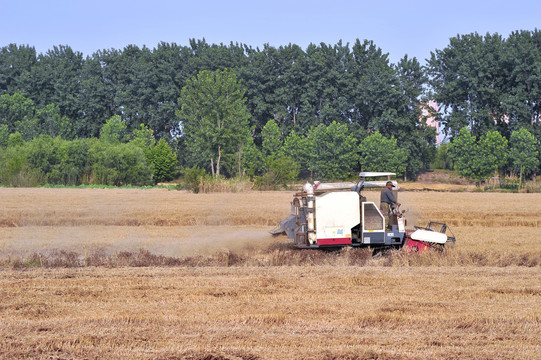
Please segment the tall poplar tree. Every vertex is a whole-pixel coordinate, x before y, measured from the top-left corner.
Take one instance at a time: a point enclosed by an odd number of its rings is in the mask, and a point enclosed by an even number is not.
[[[206,70],[202,71],[196,76],[188,80],[182,90],[179,100],[182,108],[176,113],[182,123],[183,133],[186,138],[186,146],[194,152],[204,155],[210,165],[211,173],[215,176],[220,176],[220,170],[222,159],[226,154],[235,154],[250,136],[248,123],[249,115],[245,103],[244,90],[232,69],[225,69],[212,72]]]
[[[539,154],[536,148],[536,139],[527,129],[523,128],[511,133],[510,142],[510,147],[509,156],[514,170],[519,171],[520,177],[519,183],[522,187],[523,174],[528,174],[536,170],[540,163]]]

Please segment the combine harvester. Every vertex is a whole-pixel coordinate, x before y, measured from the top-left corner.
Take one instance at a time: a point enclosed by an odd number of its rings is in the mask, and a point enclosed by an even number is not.
[[[431,222],[425,227],[415,226],[415,230],[406,230],[405,211],[400,212],[398,208],[393,208],[387,225],[385,217],[375,203],[367,201],[360,191],[366,188],[384,188],[387,181],[366,181],[366,178],[395,176],[395,173],[379,172],[360,172],[358,183],[306,183],[303,187],[301,192],[295,194],[291,206],[291,215],[280,223],[280,228],[272,231],[274,235],[285,233],[294,241],[294,245],[298,248],[332,248],[348,246],[359,247],[368,247],[378,250],[393,248],[405,248],[411,251],[422,252],[428,249],[443,249],[446,244],[454,244],[456,238],[447,235],[448,227],[443,223]],[[398,189],[397,181],[392,181],[394,187]],[[393,196],[397,199],[397,191],[393,190]]]

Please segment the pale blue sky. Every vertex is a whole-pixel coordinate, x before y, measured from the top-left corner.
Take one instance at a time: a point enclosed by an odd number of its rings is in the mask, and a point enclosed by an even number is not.
[[[35,47],[38,53],[45,52],[55,45],[68,45],[88,56],[97,50],[110,48],[121,49],[130,44],[153,48],[161,41],[187,45],[190,38],[205,39],[210,43],[240,42],[256,47],[267,43],[276,47],[290,43],[299,44],[304,50],[309,43],[336,44],[341,38],[344,43],[353,43],[356,38],[373,40],[395,63],[405,55],[416,57],[423,63],[433,49],[442,49],[448,45],[450,38],[459,34],[497,32],[506,38],[513,30],[533,30],[541,25],[541,0],[489,1],[462,0],[444,1],[376,1],[314,0],[310,1],[278,0],[266,2],[238,0],[222,1],[198,0],[190,1],[158,0],[151,1],[129,0],[0,0],[0,47],[10,43],[27,44]]]

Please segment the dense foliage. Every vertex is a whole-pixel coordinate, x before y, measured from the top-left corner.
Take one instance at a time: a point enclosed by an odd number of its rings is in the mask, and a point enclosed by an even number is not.
[[[470,128],[474,136],[481,136],[491,130],[496,130],[508,138],[511,132],[522,127],[531,128],[540,124],[541,100],[541,31],[514,31],[506,40],[497,34],[483,36],[476,33],[461,35],[450,39],[450,43],[444,50],[437,50],[431,54],[427,69],[433,91],[433,97],[445,110],[442,118],[448,134],[455,136],[464,125]]]
[[[539,171],[541,91],[541,31],[515,31],[506,39],[497,34],[481,36],[476,33],[454,37],[445,49],[435,50],[425,67],[406,55],[395,64],[390,63],[387,55],[371,41],[356,41],[352,44],[310,44],[305,50],[296,45],[255,48],[242,44],[209,44],[204,40],[190,40],[186,46],[162,42],[152,49],[130,45],[122,49],[100,50],[86,57],[67,46],[57,46],[41,55],[31,46],[10,44],[0,49],[0,145],[2,149],[2,184],[14,184],[14,169],[21,164],[19,176],[32,174],[31,183],[143,183],[167,180],[173,177],[178,165],[185,169],[197,166],[209,173],[226,177],[245,176],[282,182],[295,176],[335,179],[348,179],[361,168],[391,170],[408,177],[414,177],[434,160],[446,167],[456,166],[464,176],[481,179],[496,171],[513,171],[527,175]],[[29,149],[38,141],[80,146],[91,152],[86,160],[102,164],[73,165],[76,171],[54,160],[49,170]],[[436,151],[434,128],[427,126],[421,114],[429,98],[442,106],[438,117],[451,144]],[[146,168],[133,169],[136,175],[117,175],[106,168],[125,168],[124,160],[131,164],[146,164]],[[483,154],[483,162],[471,164],[473,150]],[[525,151],[513,141],[526,142],[537,151]],[[533,137],[511,135],[523,128]],[[471,140],[460,132],[463,127],[469,128]],[[133,179],[145,176],[149,170],[151,179]]]
[[[64,140],[58,137],[54,138],[47,135],[41,135],[28,142],[10,145],[0,153],[0,183],[15,186],[33,186],[47,184],[73,185],[88,184],[124,185],[128,184],[141,185],[151,184],[151,169],[145,160],[143,152],[137,147],[129,144],[113,144],[95,139]]]
[[[1,148],[0,155],[0,184],[12,186],[32,186],[48,184],[57,185],[69,185],[96,184],[120,186],[125,185],[148,185],[167,180],[171,180],[175,175],[177,161],[170,146],[162,139],[155,145],[150,143],[143,147],[136,136],[130,142],[120,141],[118,137],[111,136],[110,127],[104,125],[101,132],[103,137],[99,139],[95,138],[68,140],[47,135],[40,135],[29,141],[25,142],[21,134],[17,132],[10,134],[6,145]],[[113,117],[110,123],[113,124],[118,120]]]
[[[405,170],[407,157],[404,150],[398,147],[397,140],[393,137],[390,139],[383,137],[378,131],[363,140],[360,145],[361,158],[360,161],[363,171],[387,172],[390,171],[401,175]]]
[[[463,127],[459,132],[459,134],[450,145],[449,150],[455,162],[455,167],[463,177],[475,179],[478,181],[483,181],[492,176],[500,173],[506,171],[518,173],[521,183],[523,174],[531,174],[538,168],[540,155],[536,147],[536,141],[533,135],[527,130],[523,128],[512,132],[509,143],[501,134],[496,131],[489,131],[478,140],[467,127]]]

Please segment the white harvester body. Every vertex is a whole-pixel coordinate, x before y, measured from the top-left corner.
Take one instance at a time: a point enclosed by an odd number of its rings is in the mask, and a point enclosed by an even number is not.
[[[324,193],[316,197],[315,206],[315,210],[317,225],[315,231],[316,239],[321,243],[325,243],[329,245],[333,243],[347,243],[351,244],[352,232],[352,228],[359,224],[360,214],[359,201],[359,197],[357,193],[350,191],[345,192],[332,192]]]

